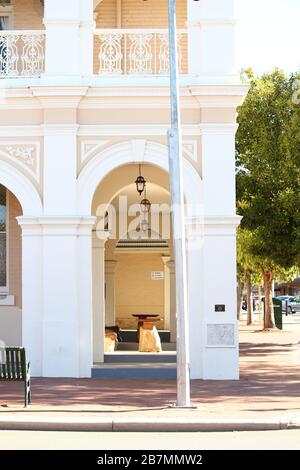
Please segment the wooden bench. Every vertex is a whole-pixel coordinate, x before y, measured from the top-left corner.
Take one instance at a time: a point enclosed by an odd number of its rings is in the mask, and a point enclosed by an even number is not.
[[[25,348],[13,347],[5,347],[0,349],[0,381],[20,381],[24,382],[24,407],[31,403],[30,373],[30,363],[26,361],[26,355]]]

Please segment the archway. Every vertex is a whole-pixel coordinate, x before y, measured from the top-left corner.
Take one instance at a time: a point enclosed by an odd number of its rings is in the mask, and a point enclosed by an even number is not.
[[[160,143],[141,140],[133,140],[116,144],[103,150],[93,157],[84,167],[78,178],[78,205],[80,213],[85,215],[90,214],[92,209],[92,215],[96,214],[96,207],[99,202],[107,204],[119,195],[123,188],[131,184],[137,175],[138,164],[140,163],[151,172],[157,173],[156,184],[168,191],[169,184],[168,179],[168,147]],[[103,350],[103,344],[105,317],[105,291],[104,287],[105,267],[105,261],[115,261],[107,258],[110,242],[106,241],[108,234],[103,233],[96,239],[93,250],[97,252],[97,264],[93,269],[93,279],[94,343],[94,361],[102,363],[104,359]],[[184,166],[185,197],[187,204],[186,214],[191,218],[197,217],[200,212],[200,203],[202,199],[202,179],[191,162],[184,158],[183,166]],[[130,167],[135,169],[128,180],[125,173],[130,172]],[[112,181],[108,178],[113,172],[116,176]],[[98,277],[100,281],[95,282],[95,272]],[[114,242],[114,250],[118,241]],[[97,235],[94,231],[94,240]],[[154,181],[151,175],[150,181]],[[95,322],[95,312],[97,318]],[[97,295],[94,294],[97,289]]]
[[[17,346],[25,345],[31,361],[33,374],[40,375],[41,371],[39,365],[41,360],[40,333],[36,328],[32,347],[27,337],[33,335],[32,323],[26,322],[32,314],[34,304],[30,300],[30,295],[39,298],[41,292],[32,292],[34,283],[31,274],[24,279],[24,273],[39,260],[35,259],[34,251],[30,249],[30,240],[22,238],[22,230],[18,222],[22,220],[30,220],[34,217],[42,214],[42,204],[40,196],[34,184],[20,171],[2,158],[0,162],[1,222],[1,248],[2,254],[6,251],[5,260],[1,257],[2,287],[0,294],[0,338],[6,345]],[[36,247],[39,243],[35,238],[32,242]],[[40,316],[40,304],[37,311]],[[3,281],[6,273],[6,282]],[[28,330],[29,335],[25,334]]]

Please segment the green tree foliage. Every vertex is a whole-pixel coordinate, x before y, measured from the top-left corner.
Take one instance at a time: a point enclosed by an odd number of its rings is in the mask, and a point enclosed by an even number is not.
[[[295,76],[287,78],[283,72],[276,70],[259,78],[254,76],[253,72],[248,70],[243,74],[249,76],[250,88],[247,98],[239,110],[237,140],[237,209],[239,214],[243,216],[241,227],[251,232],[251,239],[247,246],[247,254],[258,259],[263,274],[265,291],[265,327],[273,327],[272,312],[272,299],[271,288],[275,273],[278,268],[286,272],[299,262],[300,226],[300,105],[295,103]]]

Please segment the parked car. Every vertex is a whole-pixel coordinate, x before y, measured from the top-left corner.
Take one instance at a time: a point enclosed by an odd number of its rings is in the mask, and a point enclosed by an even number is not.
[[[300,297],[286,295],[275,297],[278,299],[284,302],[287,302],[288,304],[288,313],[290,314],[295,313],[298,311],[300,311]]]
[[[298,312],[300,312],[300,296],[297,296],[293,298],[294,299],[290,301],[290,305],[292,309],[292,311],[293,313]]]

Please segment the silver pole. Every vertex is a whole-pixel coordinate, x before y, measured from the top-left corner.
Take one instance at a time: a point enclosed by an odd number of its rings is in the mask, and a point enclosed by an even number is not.
[[[168,132],[169,148],[169,166],[172,213],[173,244],[175,264],[176,300],[177,340],[177,407],[191,407],[190,392],[189,359],[189,342],[188,319],[187,292],[187,277],[186,248],[184,214],[183,177],[182,158],[182,142],[180,126],[179,92],[178,73],[178,61],[177,44],[176,21],[176,0],[168,0],[169,18],[169,51],[170,73],[171,113],[171,128]]]

